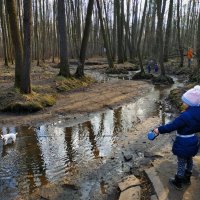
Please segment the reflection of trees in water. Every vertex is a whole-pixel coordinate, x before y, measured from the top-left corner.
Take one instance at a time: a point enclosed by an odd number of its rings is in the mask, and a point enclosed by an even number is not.
[[[69,162],[73,162],[73,156],[74,158],[73,151],[73,144],[72,131],[72,127],[66,127],[65,130],[65,139],[66,143],[67,147],[66,145],[66,150]]]
[[[114,111],[114,128],[113,135],[116,135],[122,131],[122,107],[119,108],[115,110]]]
[[[94,133],[94,128],[91,123],[92,122],[88,121],[84,123],[87,128],[88,128],[89,136],[89,140],[92,146],[92,147],[91,149],[93,153],[95,158],[98,158],[99,156],[99,150],[96,143],[97,143],[95,137],[96,139],[95,131]]]
[[[103,125],[104,123],[105,115],[106,114],[102,113],[100,123],[100,127],[99,125],[100,128],[98,132],[98,136],[102,136],[104,127]]]
[[[100,155],[101,156],[108,155],[110,152],[112,148],[113,143],[113,139],[114,123],[114,114],[113,110],[110,110],[106,112],[102,115],[101,125],[99,130],[101,131],[101,136],[98,135],[97,145],[99,149]],[[99,131],[98,132],[99,134]]]
[[[27,172],[28,173],[24,176],[20,176],[20,181],[22,185],[25,189],[29,188],[29,192],[32,192],[36,187],[47,183],[46,177],[44,176],[45,172],[45,170],[43,167],[44,163],[41,156],[41,152],[39,147],[37,144],[37,139],[35,136],[35,129],[32,127],[27,127],[23,126],[18,130],[19,134],[23,139],[16,142],[17,147],[19,151],[24,153],[23,159],[24,158],[26,159],[23,161],[23,167]]]
[[[49,181],[55,181],[59,179],[60,178],[64,177],[65,173],[66,161],[66,157],[65,140],[65,136],[64,129],[59,127],[49,126],[41,126],[40,129],[37,129],[36,132],[38,140],[38,143],[41,150],[41,154],[44,161],[44,165],[46,176],[47,177]]]

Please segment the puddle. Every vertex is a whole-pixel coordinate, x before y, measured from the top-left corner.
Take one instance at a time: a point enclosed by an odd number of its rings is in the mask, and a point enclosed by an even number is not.
[[[104,112],[92,114],[82,118],[65,121],[60,120],[52,124],[44,124],[37,127],[28,127],[24,126],[20,127],[2,127],[0,131],[1,134],[5,134],[11,132],[18,132],[17,140],[14,145],[2,146],[2,139],[0,142],[0,199],[12,199],[19,194],[27,195],[31,193],[37,188],[46,184],[56,182],[65,177],[70,171],[77,170],[80,165],[87,165],[88,162],[93,159],[103,158],[109,156],[116,145],[117,138],[121,137],[121,133],[129,131],[139,121],[151,116],[162,114],[157,102],[161,100],[169,93],[170,87],[154,87],[149,93],[134,103],[131,103],[114,110],[108,110]],[[106,193],[106,189],[104,179],[99,183],[102,193]],[[177,83],[171,88],[181,86],[181,83]],[[87,187],[92,186],[89,182]]]

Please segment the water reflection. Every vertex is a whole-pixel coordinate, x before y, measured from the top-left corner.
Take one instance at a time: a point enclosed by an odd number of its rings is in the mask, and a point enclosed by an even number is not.
[[[0,199],[10,199],[20,193],[24,194],[28,194],[34,191],[36,188],[49,182],[55,182],[61,179],[67,175],[71,167],[75,165],[78,169],[79,164],[87,163],[90,159],[97,159],[101,157],[108,156],[112,151],[112,149],[116,142],[117,138],[122,136],[124,132],[129,131],[139,121],[159,113],[160,111],[157,101],[163,98],[169,90],[169,88],[162,88],[162,89],[155,87],[147,94],[142,98],[135,102],[121,107],[115,110],[108,110],[102,113],[98,113],[84,117],[81,119],[74,119],[71,121],[60,121],[59,123],[49,124],[43,124],[42,126],[34,127],[2,127],[0,131],[2,135],[11,132],[18,132],[17,140],[15,145],[3,146],[2,141],[0,141]]]

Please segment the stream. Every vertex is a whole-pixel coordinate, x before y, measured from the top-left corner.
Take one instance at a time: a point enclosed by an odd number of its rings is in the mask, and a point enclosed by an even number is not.
[[[122,133],[128,132],[139,120],[143,120],[149,117],[157,115],[163,116],[158,106],[158,102],[163,100],[168,95],[170,90],[184,84],[180,82],[174,77],[175,84],[167,87],[153,86],[150,92],[135,102],[128,104],[113,110],[109,109],[103,112],[93,113],[83,117],[65,120],[61,118],[51,124],[45,123],[31,127],[26,126],[14,127],[0,127],[0,134],[6,134],[10,132],[18,132],[16,144],[4,146],[1,139],[0,144],[0,199],[5,200],[15,199],[19,195],[23,195],[27,196],[35,191],[36,189],[49,183],[56,183],[67,176],[72,172],[79,170],[85,166],[89,169],[88,163],[91,161],[105,163],[107,158],[112,154],[114,148],[117,148],[117,142]],[[94,182],[85,180],[81,182],[82,188],[80,191],[82,199],[88,199],[88,195],[87,190],[95,185],[95,177]],[[123,76],[118,77],[112,76],[107,76],[95,73],[94,76],[100,81],[108,81],[114,78],[124,78]],[[164,113],[164,120],[167,121],[173,117],[171,113]],[[103,194],[104,190],[103,180],[99,183]],[[116,172],[121,173],[120,169],[116,167]],[[125,78],[128,79],[130,74]]]

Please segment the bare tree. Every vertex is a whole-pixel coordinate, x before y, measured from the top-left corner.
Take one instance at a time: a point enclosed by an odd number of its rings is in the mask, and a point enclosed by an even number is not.
[[[163,21],[165,9],[166,4],[166,0],[156,0],[157,10],[157,14],[158,20],[157,24],[156,39],[158,47],[157,50],[157,57],[158,55],[161,71],[161,76],[165,76],[165,70],[163,60]]]
[[[80,54],[79,59],[79,64],[77,68],[76,74],[79,78],[80,77],[84,76],[84,66],[86,54],[87,46],[89,37],[91,22],[92,11],[93,11],[94,0],[89,0],[87,11],[85,27],[82,41],[81,46]]]
[[[181,40],[181,36],[180,23],[180,0],[177,0],[177,29],[178,37],[177,35],[179,48],[180,58],[180,62],[179,66],[182,67],[183,67],[184,55],[182,44]]]
[[[140,49],[141,40],[143,32],[144,25],[145,21],[146,12],[147,4],[147,0],[145,0],[144,8],[142,18],[141,26],[138,40],[137,45],[137,51],[140,64],[141,73],[144,74],[145,72],[143,66],[141,54]]]
[[[108,37],[107,39],[107,34],[106,34],[103,22],[102,12],[99,2],[99,0],[96,0],[97,4],[98,11],[100,23],[101,25],[101,29],[104,42],[105,50],[106,48],[106,53],[108,61],[109,66],[110,68],[114,68],[114,64],[112,58],[110,50],[111,48],[109,46]]]
[[[68,57],[67,40],[66,22],[66,18],[65,5],[64,0],[58,0],[58,27],[60,43],[60,64],[59,62],[60,70],[59,75],[66,77],[69,77],[70,75],[69,66]]]
[[[117,39],[118,43],[117,41],[118,44],[117,49],[118,63],[124,63],[124,59],[123,46],[123,18],[121,9],[122,9],[120,5],[120,1],[119,0],[115,0],[115,4],[114,5],[116,6],[117,14]]]
[[[8,0],[10,1],[6,1],[6,6],[9,17],[10,27],[11,35],[13,44],[15,51],[15,85],[16,87],[20,87],[21,83],[22,70],[23,64],[23,52],[22,43],[20,35],[19,24],[18,24],[16,6],[16,1],[14,0]]]
[[[23,20],[24,34],[24,62],[22,74],[21,86],[20,88],[22,93],[26,93],[27,94],[31,93],[31,80],[30,76],[31,68],[31,51],[32,27],[32,0],[26,1],[28,0],[23,0],[24,16]]]
[[[197,43],[196,47],[197,51],[196,52],[197,56],[198,70],[198,76],[200,76],[200,13],[199,11],[198,24],[197,39]],[[198,83],[200,79],[199,77],[198,81]]]
[[[170,0],[168,15],[167,24],[166,32],[165,37],[164,53],[164,61],[166,62],[168,61],[169,49],[169,42],[171,35],[172,22],[173,10],[173,0]]]
[[[5,15],[3,7],[4,7],[3,2],[3,0],[0,0],[0,15],[1,23],[2,35],[3,45],[4,61],[5,66],[8,66],[8,61],[7,50],[6,35],[5,28],[6,30],[4,15]]]

